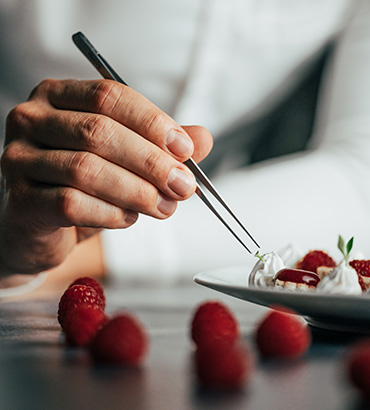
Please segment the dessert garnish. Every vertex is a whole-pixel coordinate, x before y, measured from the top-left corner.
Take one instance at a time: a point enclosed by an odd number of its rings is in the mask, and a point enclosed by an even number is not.
[[[362,286],[364,291],[368,291],[370,288],[370,260],[355,259],[351,261],[350,260],[349,265],[353,268],[354,268],[359,276],[359,281]]]
[[[346,244],[341,236],[339,236],[338,247],[344,256],[343,261],[326,276],[321,280],[317,287],[317,291],[322,291],[326,293],[339,294],[362,294],[362,289],[359,283],[359,279],[356,270],[349,265],[349,258],[350,252],[353,246],[353,236]]]
[[[285,267],[284,263],[278,254],[274,252],[271,252],[261,255],[257,252],[255,255],[259,259],[253,268],[250,274],[249,279],[249,285],[254,285],[264,287],[274,286],[274,278],[276,274],[280,270]]]
[[[334,261],[332,257],[322,250],[312,250],[305,255],[301,260],[296,263],[296,268],[317,273],[317,269],[320,267],[329,267],[333,268],[337,266],[336,262]]]
[[[297,290],[315,290],[320,280],[319,276],[313,272],[300,269],[284,268],[278,271],[274,279],[275,287]]]

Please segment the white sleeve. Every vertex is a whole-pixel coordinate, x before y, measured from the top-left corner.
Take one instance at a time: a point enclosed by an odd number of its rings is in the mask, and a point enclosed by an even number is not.
[[[336,245],[338,233],[347,238],[355,235],[355,247],[361,248],[365,254],[370,255],[370,242],[367,237],[370,219],[370,6],[369,1],[362,1],[361,6],[352,22],[339,40],[338,47],[325,75],[325,84],[318,108],[319,120],[314,137],[315,145],[311,150],[304,153],[266,162],[225,176],[213,182],[260,244],[262,252],[281,249],[291,242],[304,249],[316,248],[325,249],[337,258]],[[143,278],[162,281],[175,280],[183,276],[189,277],[203,269],[254,262],[254,258],[246,252],[195,196],[181,205],[175,215],[166,221],[156,221],[144,217],[133,227],[127,230],[104,233],[103,240],[108,268],[113,274],[131,278]]]

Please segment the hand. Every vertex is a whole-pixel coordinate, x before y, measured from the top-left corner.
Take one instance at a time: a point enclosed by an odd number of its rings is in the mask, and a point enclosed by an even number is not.
[[[109,80],[91,81],[59,80],[44,80],[32,93],[29,100],[13,109],[7,119],[5,147],[1,161],[2,179],[1,183],[0,236],[0,273],[33,273],[49,269],[60,264],[77,243],[104,228],[112,229],[129,227],[137,220],[139,212],[161,219],[169,217],[176,209],[177,201],[187,199],[195,192],[195,179],[183,162],[191,156],[198,162],[207,155],[212,145],[210,134],[202,127],[182,127],[142,96],[130,88]]]

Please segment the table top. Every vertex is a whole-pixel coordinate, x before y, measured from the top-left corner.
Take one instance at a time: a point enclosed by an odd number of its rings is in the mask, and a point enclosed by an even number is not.
[[[196,305],[206,300],[221,300],[231,308],[240,322],[243,338],[254,351],[253,336],[256,324],[266,312],[265,308],[202,287],[193,283],[178,286],[164,287],[130,287],[122,286],[106,287],[107,307],[108,314],[127,310],[137,315],[147,328],[150,338],[150,350],[145,362],[140,368],[128,369],[124,367],[92,364],[86,350],[66,346],[56,315],[59,298],[55,294],[1,301],[0,314],[0,410],[119,409],[141,410],[244,409],[253,410],[280,409],[285,410],[309,409],[358,410],[368,408],[346,378],[345,359],[349,347],[359,336],[313,329],[313,344],[305,358],[291,361],[261,360],[257,358],[256,367],[251,381],[245,389],[237,392],[207,392],[200,389],[194,376],[192,362],[193,348],[189,335],[189,324]]]

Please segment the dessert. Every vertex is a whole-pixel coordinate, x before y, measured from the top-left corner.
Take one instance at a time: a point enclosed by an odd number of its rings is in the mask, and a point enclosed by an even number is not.
[[[362,280],[364,287],[366,291],[370,289],[370,260],[363,260],[355,259],[351,261],[350,260],[349,265],[353,268],[354,268],[359,276]]]
[[[325,276],[320,282],[317,287],[317,290],[322,292],[336,294],[362,294],[362,289],[360,285],[357,273],[355,269],[348,265],[346,261],[344,261],[339,264],[340,265],[331,271],[329,275]]]
[[[298,260],[294,261],[294,256],[299,255],[298,248],[289,247],[281,251],[285,258],[281,258],[276,252],[271,252],[261,255],[258,252],[255,256],[259,259],[253,268],[249,276],[249,286],[272,287],[287,290],[311,291],[316,290],[323,293],[342,294],[351,294],[356,295],[366,292],[370,289],[370,260],[360,259],[348,260],[353,246],[353,237],[346,244],[341,236],[339,236],[338,247],[343,256],[343,260],[338,264],[327,252],[318,249],[309,251],[304,256],[300,255]]]
[[[274,286],[274,280],[276,273],[285,267],[284,262],[277,253],[273,252],[269,252],[261,256],[257,253],[256,255],[259,259],[253,268],[250,274],[249,279],[249,285],[254,285],[264,287]]]
[[[317,269],[320,267],[329,267],[333,268],[337,266],[336,262],[327,253],[322,250],[312,250],[305,255],[302,259],[297,262],[296,268],[317,273]]]
[[[304,270],[298,269],[284,268],[277,272],[274,279],[275,287],[297,290],[315,290],[317,286],[320,281],[320,277],[316,273]]]

